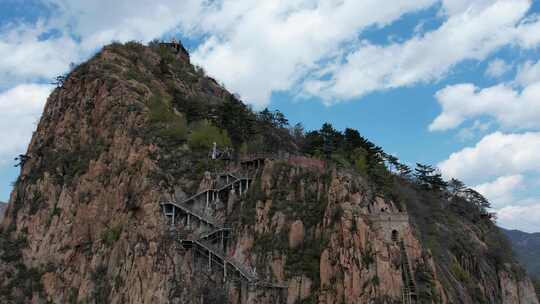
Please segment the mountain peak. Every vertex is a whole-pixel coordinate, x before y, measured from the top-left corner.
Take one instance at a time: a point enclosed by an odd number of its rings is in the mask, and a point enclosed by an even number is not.
[[[452,189],[430,165],[419,165],[415,172],[352,129],[336,130],[329,122],[319,129],[307,132],[299,125],[292,127],[280,111],[254,112],[191,62],[182,45],[156,42],[146,46],[132,42],[110,45],[58,81],[58,86],[49,98],[25,156],[21,158],[21,172],[13,191],[0,236],[3,271],[12,274],[1,285],[0,299],[8,303],[36,299],[55,302],[138,303],[254,303],[332,303],[405,302],[442,303],[538,303],[529,279],[523,273],[485,207],[487,203],[480,194],[461,185]]]

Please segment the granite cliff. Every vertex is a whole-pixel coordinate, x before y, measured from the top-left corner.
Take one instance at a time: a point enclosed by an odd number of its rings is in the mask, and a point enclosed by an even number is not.
[[[0,232],[0,303],[402,303],[538,303],[532,284],[515,260],[489,215],[460,189],[449,190],[426,179],[415,177],[402,165],[350,128],[342,134],[327,124],[319,131],[305,132],[298,126],[291,128],[282,113],[266,111],[255,113],[192,63],[182,45],[153,43],[148,46],[132,43],[110,45],[65,76],[58,77],[58,86],[49,98],[25,156],[21,158],[21,172],[13,190]]]

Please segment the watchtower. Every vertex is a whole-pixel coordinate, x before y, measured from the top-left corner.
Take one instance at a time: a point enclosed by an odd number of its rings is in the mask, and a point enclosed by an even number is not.
[[[184,47],[180,41],[178,41],[173,37],[171,41],[169,42],[161,42],[160,45],[162,47],[171,49],[176,54],[187,59],[189,62],[190,56],[188,52]]]

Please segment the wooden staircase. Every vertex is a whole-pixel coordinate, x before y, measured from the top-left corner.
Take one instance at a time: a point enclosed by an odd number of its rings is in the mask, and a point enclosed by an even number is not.
[[[209,189],[196,194],[181,202],[162,202],[161,205],[165,216],[171,219],[172,227],[174,227],[177,212],[184,212],[188,217],[188,226],[190,216],[210,226],[212,230],[195,238],[190,238],[187,234],[176,230],[176,238],[182,245],[183,249],[192,249],[200,255],[208,260],[208,270],[219,268],[223,275],[223,280],[233,280],[233,273],[237,274],[245,282],[252,286],[256,286],[274,289],[286,289],[288,286],[260,280],[254,271],[232,257],[227,256],[225,240],[230,239],[231,229],[220,225],[217,220],[192,208],[189,203],[193,203],[197,199],[205,195],[207,202],[219,199],[221,193],[228,191],[237,191],[241,195],[248,190],[251,179],[238,177],[232,173],[229,172],[216,175],[215,185],[217,189]]]
[[[416,286],[409,262],[408,256],[407,254],[405,245],[403,240],[400,240],[399,243],[401,255],[401,266],[403,283],[402,292],[402,303],[409,304],[416,303]]]

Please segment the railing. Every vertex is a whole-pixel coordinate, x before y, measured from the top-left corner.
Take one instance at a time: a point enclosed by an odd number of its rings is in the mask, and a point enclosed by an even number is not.
[[[214,220],[209,217],[194,210],[189,207],[188,206],[181,203],[168,202],[164,202],[160,204],[163,206],[168,205],[178,208],[202,221],[214,227],[219,227],[219,226]]]
[[[215,228],[217,228],[205,234],[199,236],[198,239],[187,239],[179,234],[176,236],[185,248],[195,246],[198,251],[207,252],[210,265],[212,260],[212,256],[216,258],[223,267],[229,265],[246,280],[249,284],[269,288],[287,288],[287,286],[261,281],[259,281],[256,274],[253,270],[246,267],[234,259],[226,256],[225,250],[215,248],[210,239],[215,239],[214,237],[219,233],[231,232],[230,228],[221,226],[212,218],[200,213],[189,207],[186,203],[193,201],[204,194],[209,195],[214,199],[214,194],[217,193],[217,198],[221,192],[230,189],[235,189],[236,184],[239,184],[240,195],[242,193],[242,183],[246,182],[246,192],[252,179],[245,177],[240,178],[229,172],[223,174],[219,174],[218,177],[227,176],[233,178],[232,182],[226,184],[216,189],[208,189],[192,196],[180,203],[172,202],[164,202],[160,204],[164,207],[167,206],[172,206],[173,210],[177,208],[188,214],[193,216]],[[164,208],[164,214],[167,216],[175,216],[175,212],[167,213]],[[223,240],[226,237],[222,235]]]
[[[416,286],[412,275],[407,253],[406,250],[405,245],[403,240],[400,240],[399,244],[401,253],[402,265],[401,263],[403,273],[404,283],[402,290],[403,298],[403,303],[413,303],[413,299],[416,294]]]

